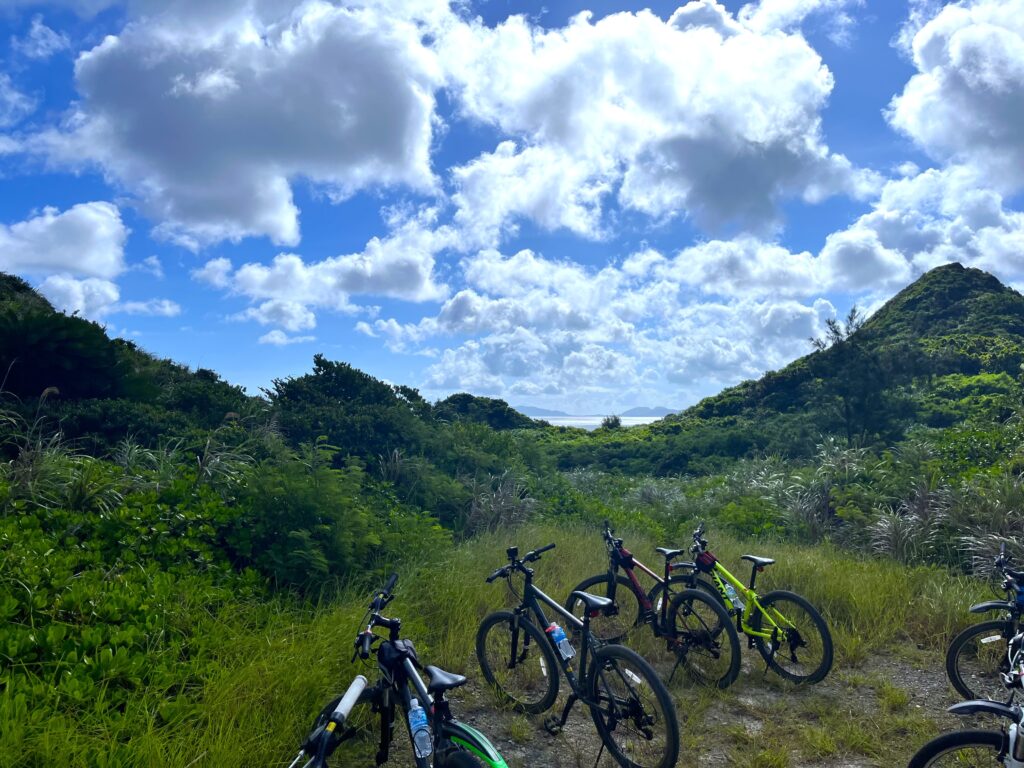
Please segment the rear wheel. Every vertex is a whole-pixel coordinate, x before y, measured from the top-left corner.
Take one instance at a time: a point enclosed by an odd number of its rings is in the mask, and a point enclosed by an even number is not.
[[[955,689],[967,700],[979,699],[1006,700],[1009,694],[999,674],[1009,670],[1009,643],[1015,635],[1015,623],[1007,620],[990,620],[967,628],[957,635],[951,643],[946,656],[946,669],[948,678]]]
[[[726,688],[736,680],[740,670],[741,655],[738,634],[730,616],[723,606],[701,590],[687,589],[674,596],[668,612],[665,642],[673,657],[673,667],[667,681],[672,682],[680,666],[690,678],[699,684]]]
[[[477,632],[476,651],[484,678],[496,691],[501,699],[518,711],[529,714],[537,714],[545,711],[553,705],[558,693],[558,668],[554,653],[546,637],[532,622],[509,611],[500,611],[491,614],[484,619]]]
[[[785,678],[794,682],[810,684],[821,681],[831,669],[833,658],[833,643],[827,624],[816,609],[803,596],[784,590],[776,590],[758,598],[762,610],[753,612],[749,626],[756,632],[769,632],[770,638],[754,637],[755,645],[769,667]]]
[[[584,604],[570,593],[577,591],[587,592],[606,599],[613,595],[612,584],[614,584],[614,601],[607,613],[603,612],[590,620],[590,631],[594,636],[607,643],[621,642],[640,621],[642,607],[634,591],[631,583],[625,576],[619,575],[614,577],[606,573],[587,578],[571,590],[565,604],[566,609],[579,619],[583,620]]]
[[[594,653],[587,683],[587,695],[591,700],[590,711],[599,735],[614,759],[625,768],[672,768],[676,763],[679,751],[679,727],[675,708],[667,690],[648,663],[635,652],[621,645],[608,645],[600,648]]]
[[[1005,765],[1000,757],[1008,748],[1008,739],[1003,732],[976,730],[967,730],[945,734],[925,744],[911,759],[908,768],[938,768],[947,766],[961,768],[994,768]]]

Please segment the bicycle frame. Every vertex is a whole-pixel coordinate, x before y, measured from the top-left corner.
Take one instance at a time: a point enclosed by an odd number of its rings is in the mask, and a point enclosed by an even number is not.
[[[643,611],[640,620],[649,622],[659,637],[667,622],[668,596],[670,588],[670,573],[677,566],[666,560],[664,578],[640,561],[622,545],[622,539],[614,539],[609,545],[609,583],[607,597],[614,601],[618,583],[616,576],[620,569],[624,571],[632,586],[632,590],[639,602]],[[657,583],[649,592],[645,592],[634,570],[639,569],[653,579]],[[652,601],[653,592],[660,586],[665,589],[666,595],[656,607]]]
[[[737,628],[748,636],[771,640],[777,629],[794,628],[793,624],[774,608],[766,609],[760,604],[758,593],[753,589],[758,567],[753,568],[749,587],[741,582],[716,559],[713,570],[710,574],[721,596],[731,611],[736,610],[725,588],[726,583],[732,585],[744,603],[743,611],[737,615]],[[766,631],[755,630],[750,625],[750,619],[755,610],[760,612],[771,627]],[[696,578],[695,571],[692,578]]]

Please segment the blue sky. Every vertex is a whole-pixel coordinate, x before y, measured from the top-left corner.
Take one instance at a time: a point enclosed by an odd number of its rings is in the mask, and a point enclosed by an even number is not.
[[[953,260],[987,269],[1011,284],[1024,284],[1024,0],[778,0],[670,3],[447,3],[442,0],[222,0],[0,0],[0,269],[22,275],[63,308],[98,320],[156,355],[215,370],[252,390],[309,369],[317,352],[437,398],[461,390],[577,413],[609,413],[640,405],[682,406],[804,354],[828,318],[856,304],[872,309],[927,269]]]

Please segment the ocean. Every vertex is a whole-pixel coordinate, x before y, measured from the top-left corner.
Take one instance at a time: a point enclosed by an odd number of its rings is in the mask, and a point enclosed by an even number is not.
[[[555,426],[579,427],[588,430],[594,430],[600,426],[605,416],[567,416],[563,417],[536,417]],[[664,417],[646,416],[648,417],[621,417],[622,427],[628,427],[637,426],[651,423]]]

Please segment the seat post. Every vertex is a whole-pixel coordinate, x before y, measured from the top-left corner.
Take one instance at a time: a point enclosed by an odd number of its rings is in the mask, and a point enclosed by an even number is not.
[[[758,571],[758,566],[755,562],[752,565],[752,570],[749,585],[749,589],[753,590],[755,586],[756,578]]]

